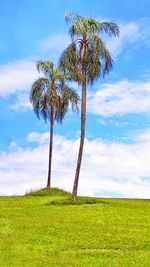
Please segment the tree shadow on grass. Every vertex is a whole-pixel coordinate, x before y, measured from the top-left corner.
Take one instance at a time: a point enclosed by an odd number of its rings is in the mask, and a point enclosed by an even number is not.
[[[51,205],[58,206],[75,205],[84,205],[101,204],[105,204],[105,201],[102,200],[98,198],[88,197],[78,197],[75,202],[71,197],[67,197],[69,198],[60,198],[54,199],[44,204],[47,206]]]

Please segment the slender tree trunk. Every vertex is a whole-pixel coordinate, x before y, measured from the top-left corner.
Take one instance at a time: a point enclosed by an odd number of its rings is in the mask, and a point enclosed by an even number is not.
[[[86,65],[84,64],[82,72],[83,76],[82,89],[81,109],[81,132],[80,143],[78,157],[76,170],[74,182],[72,194],[73,199],[76,200],[77,196],[78,186],[80,170],[81,166],[83,150],[85,135],[86,116]]]
[[[54,116],[53,111],[51,111],[50,126],[50,136],[49,151],[49,161],[48,172],[47,187],[47,188],[51,188],[51,171],[52,161],[52,157],[53,141],[53,132],[54,120]]]

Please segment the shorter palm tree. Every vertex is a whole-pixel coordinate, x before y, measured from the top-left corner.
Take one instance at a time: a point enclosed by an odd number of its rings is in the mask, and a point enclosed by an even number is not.
[[[38,61],[37,64],[37,70],[45,75],[38,79],[33,83],[31,90],[30,97],[30,101],[33,105],[33,109],[38,118],[42,117],[46,121],[50,122],[50,132],[49,155],[48,175],[47,184],[47,188],[51,188],[51,173],[52,159],[53,139],[53,135],[54,121],[61,124],[68,110],[70,103],[72,108],[73,112],[79,111],[79,97],[76,91],[65,84],[66,76],[59,68],[55,68],[54,63],[50,61]]]

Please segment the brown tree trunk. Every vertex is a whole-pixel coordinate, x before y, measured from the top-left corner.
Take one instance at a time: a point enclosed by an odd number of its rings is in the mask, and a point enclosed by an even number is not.
[[[86,116],[86,66],[84,63],[82,74],[83,74],[82,91],[81,108],[81,132],[80,143],[78,157],[76,170],[74,182],[72,194],[72,197],[75,201],[77,197],[78,186],[80,170],[81,166],[83,150],[85,135]]]
[[[54,120],[54,116],[53,111],[51,111],[50,126],[50,136],[49,151],[49,161],[48,172],[47,187],[47,188],[51,188],[51,172],[52,160],[52,156],[53,140],[53,132]]]

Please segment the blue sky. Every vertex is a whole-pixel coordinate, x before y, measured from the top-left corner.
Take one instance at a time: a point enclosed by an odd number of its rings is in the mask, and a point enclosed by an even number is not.
[[[53,60],[57,63],[61,52],[66,48],[70,41],[68,34],[68,28],[64,19],[64,14],[69,11],[77,12],[81,15],[90,16],[105,20],[115,21],[120,26],[120,37],[116,39],[103,37],[114,59],[114,68],[106,79],[99,79],[92,87],[88,86],[86,139],[79,188],[79,194],[106,196],[146,198],[150,198],[150,166],[149,162],[150,154],[150,19],[149,15],[150,5],[148,0],[140,1],[127,1],[112,0],[102,1],[98,0],[92,1],[67,0],[43,1],[25,0],[27,1],[10,0],[8,4],[7,0],[1,4],[0,15],[1,19],[0,34],[0,120],[1,124],[0,137],[0,195],[22,194],[28,190],[45,186],[47,177],[49,130],[49,125],[36,118],[29,101],[29,93],[32,84],[38,76],[36,69],[36,60],[47,59]],[[72,114],[70,110],[62,125],[55,125],[53,165],[53,186],[58,186],[68,190],[72,188],[80,135],[80,114]],[[81,88],[74,83],[71,85],[80,93]]]

